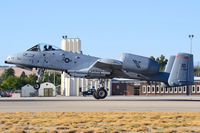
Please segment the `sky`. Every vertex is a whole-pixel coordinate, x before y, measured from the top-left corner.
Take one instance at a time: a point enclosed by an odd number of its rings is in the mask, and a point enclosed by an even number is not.
[[[7,0],[5,1],[0,1],[0,65],[5,65],[4,62],[8,55],[24,51],[38,43],[46,43],[61,47],[62,36],[66,35],[70,38],[80,38],[82,42],[82,50],[84,54],[90,55],[102,58],[110,58],[117,59],[121,53],[130,53],[150,57],[150,56],[159,57],[162,53],[167,59],[171,55],[175,55],[180,52],[190,52],[190,40],[188,36],[190,34],[194,35],[192,42],[192,52],[194,55],[194,62],[200,62],[200,7],[199,9],[200,1],[198,0],[15,0]]]

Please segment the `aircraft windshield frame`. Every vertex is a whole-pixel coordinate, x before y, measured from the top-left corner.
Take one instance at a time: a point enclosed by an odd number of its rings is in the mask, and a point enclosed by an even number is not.
[[[38,44],[27,50],[28,51],[50,51],[61,50],[55,46],[43,43],[39,43],[41,44]]]

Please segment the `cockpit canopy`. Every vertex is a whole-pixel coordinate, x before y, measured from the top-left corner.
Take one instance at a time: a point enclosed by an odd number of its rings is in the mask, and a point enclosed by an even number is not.
[[[28,51],[50,51],[61,50],[55,46],[41,43],[39,44],[38,44],[27,50]]]

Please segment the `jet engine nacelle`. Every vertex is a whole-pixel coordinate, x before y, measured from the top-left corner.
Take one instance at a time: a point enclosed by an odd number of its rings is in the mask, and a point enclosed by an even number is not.
[[[149,58],[145,57],[132,54],[126,53],[125,53],[121,55],[119,60],[123,62],[123,69],[127,70],[128,71],[139,73],[141,73],[145,75],[150,75],[155,74],[159,72],[159,68],[160,68],[157,62]]]

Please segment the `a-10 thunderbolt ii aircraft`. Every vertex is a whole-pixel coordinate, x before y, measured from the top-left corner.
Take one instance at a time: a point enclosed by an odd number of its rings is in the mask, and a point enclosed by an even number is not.
[[[166,86],[170,87],[190,85],[194,84],[193,65],[193,54],[181,53],[177,54],[177,56],[172,56],[170,57],[166,68],[164,72],[159,71],[159,66],[157,62],[149,58],[128,53],[122,53],[118,60],[112,59],[104,59],[86,55],[83,54],[64,51],[55,47],[51,45],[44,45],[38,44],[27,50],[27,51],[9,56],[4,63],[13,64],[24,69],[28,69],[37,68],[39,78],[45,69],[51,69],[56,70],[63,71],[67,73],[71,76],[92,79],[100,79],[101,87],[96,90],[92,95],[97,99],[104,99],[107,95],[107,91],[105,87],[104,89],[104,84],[107,79],[117,78],[136,79],[150,81],[154,81],[163,82]],[[36,83],[35,89],[39,87]]]

